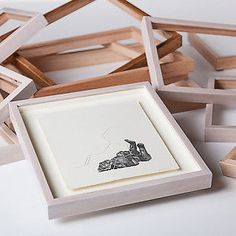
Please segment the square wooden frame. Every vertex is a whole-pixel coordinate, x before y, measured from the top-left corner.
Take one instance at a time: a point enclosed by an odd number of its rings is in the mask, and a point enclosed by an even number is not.
[[[188,38],[191,45],[213,66],[215,70],[220,71],[218,70],[231,69],[236,68],[236,55],[222,56],[217,53],[213,48],[196,34],[195,34],[191,33],[193,34],[188,34]]]
[[[236,142],[236,126],[216,125],[213,122],[214,109],[214,105],[213,103],[211,104],[207,104],[206,106],[205,121],[205,141],[208,142]],[[216,78],[210,78],[208,82],[208,88],[215,89],[215,88],[220,89],[236,89],[236,82],[235,78],[231,77],[218,77]]]
[[[0,90],[2,87],[2,90],[7,92],[9,95],[4,99],[0,102],[0,124],[4,123],[8,118],[9,116],[9,111],[8,106],[11,101],[15,100],[26,99],[30,97],[36,92],[36,88],[34,82],[30,79],[13,71],[1,66],[0,67]]]
[[[161,100],[152,88],[150,84],[146,82],[147,83],[139,83],[130,85],[126,85],[103,89],[100,89],[55,96],[48,97],[14,102],[10,103],[10,115],[19,139],[20,144],[27,159],[29,159],[32,165],[40,184],[47,202],[49,219],[69,216],[91,212],[113,207],[120,206],[167,196],[208,188],[211,186],[212,174],[209,170],[179,126],[164,105]],[[116,92],[121,91],[126,91],[139,88],[146,89],[159,107],[168,121],[168,122],[177,133],[179,137],[188,150],[188,151],[201,169],[198,171],[192,172],[170,177],[148,181],[110,189],[60,198],[54,198],[50,189],[31,142],[30,138],[27,133],[23,120],[20,113],[19,108],[26,105],[43,103],[51,101],[56,101],[73,98],[87,96]]]
[[[7,37],[3,40],[0,43],[0,63],[2,62],[10,56],[26,42],[31,37],[37,32],[43,28],[47,25],[47,22],[43,15],[39,13],[30,12],[8,8],[3,8],[5,9],[0,10],[0,25],[4,24],[5,23],[10,19],[15,19],[19,20],[26,21],[26,23],[18,28]]]
[[[23,154],[19,145],[18,142],[16,135],[4,124],[0,125],[0,136],[5,140],[8,145],[6,145],[2,147],[0,147],[0,165],[4,165],[10,163],[18,161],[23,160]]]
[[[224,176],[233,177],[231,178],[236,178],[236,147],[234,147],[224,158],[224,159],[219,162],[220,164],[221,169]]]
[[[149,68],[151,80],[154,89],[158,91],[159,95],[164,99],[178,101],[201,103],[235,104],[236,100],[236,93],[233,91],[226,91],[218,89],[184,87],[180,87],[167,85],[164,84],[163,77],[160,66],[158,54],[155,48],[153,33],[153,28],[157,29],[166,30],[177,30],[183,32],[193,32],[209,34],[223,35],[236,36],[236,26],[229,25],[208,23],[177,20],[164,19],[160,18],[144,17],[142,23],[143,41],[144,41]]]

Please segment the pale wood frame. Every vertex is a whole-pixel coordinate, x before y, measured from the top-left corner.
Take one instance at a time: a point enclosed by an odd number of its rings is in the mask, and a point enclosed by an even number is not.
[[[48,20],[49,24],[78,9],[94,1],[85,0],[81,1],[82,0],[73,0],[59,7],[48,13],[44,14],[45,18]],[[160,32],[167,40],[164,42],[159,44],[157,47],[160,57],[164,57],[173,52],[178,48],[182,46],[182,39],[181,35],[180,35],[175,32],[170,32],[160,31]],[[116,1],[110,1],[114,4],[117,5],[133,17],[139,20],[141,20],[143,16],[148,15],[148,14],[138,8],[130,3],[126,1],[118,1],[114,0]],[[114,71],[112,72],[120,72],[125,70],[138,68],[142,67],[147,66],[146,57],[145,58],[145,53],[142,53],[141,55],[134,58],[126,64],[122,66]]]
[[[7,37],[3,40],[1,41],[0,46],[0,63],[2,62],[10,56],[18,49],[31,37],[37,32],[43,28],[47,25],[47,22],[43,15],[39,13],[30,12],[8,8],[3,8],[5,9],[0,10],[0,25],[2,25],[10,19],[16,19],[20,20],[25,21],[25,24],[19,27]]]
[[[38,84],[42,87],[46,87],[56,84],[45,75],[37,68],[25,58],[15,53],[16,57],[12,60],[13,64],[19,68],[23,73],[30,77]],[[45,14],[44,15],[48,22],[50,24],[78,9],[79,9],[94,1],[92,0],[73,0]],[[174,32],[167,32],[163,31],[162,34],[167,38],[168,38],[166,42],[164,42],[157,46],[158,51],[161,57],[163,57],[174,51],[182,45],[182,36]],[[140,20],[143,16],[148,14],[144,12],[130,3],[126,1],[116,1],[110,1],[120,7],[129,14],[134,17]],[[147,65],[146,60],[145,54],[144,53],[139,56],[131,60],[131,61],[119,68],[114,72],[123,71],[129,69],[137,68],[142,67]],[[16,30],[14,30],[9,32],[4,35],[0,36],[0,41],[3,40]]]
[[[67,69],[76,68],[113,62],[129,60],[144,52],[142,37],[140,30],[134,27],[128,27],[124,28],[89,34],[67,38],[28,45],[18,50],[18,54],[22,57],[26,58],[43,72],[56,71]],[[168,85],[170,81],[175,82],[180,80],[187,76],[193,69],[193,60],[179,52],[175,52],[166,56],[162,60],[163,76]],[[126,40],[129,39],[133,39],[137,42],[130,45],[120,44],[119,41]],[[105,48],[91,49],[86,50],[83,48],[94,46],[101,46]],[[76,50],[80,50],[78,51],[68,52],[68,50]]]
[[[54,96],[29,100],[13,102],[10,105],[10,115],[17,133],[21,145],[26,158],[29,159],[32,165],[40,184],[47,202],[49,217],[49,219],[69,216],[91,212],[113,207],[144,201],[187,192],[211,187],[212,174],[200,157],[190,142],[160,99],[149,83],[137,83],[139,84],[126,85],[103,89],[100,89]],[[168,120],[168,122],[177,133],[181,140],[198,164],[201,170],[192,172],[157,180],[147,181],[139,183],[95,192],[87,193],[56,199],[53,196],[36,155],[26,129],[19,110],[20,107],[31,104],[37,104],[52,101],[57,101],[72,98],[100,94],[110,93],[120,91],[125,91],[139,88],[147,89],[147,90],[160,108],[163,113]]]
[[[161,19],[160,18],[144,17],[142,23],[143,41],[144,41],[147,58],[150,72],[151,82],[154,89],[158,91],[159,95],[164,99],[179,101],[199,103],[206,103],[229,104],[234,104],[236,100],[236,93],[233,91],[226,91],[218,89],[200,88],[202,87],[195,88],[164,85],[163,77],[160,66],[159,58],[154,43],[153,28],[165,30],[177,30],[187,32],[191,32],[211,34],[225,35],[229,35],[233,36],[236,35],[236,26],[209,23],[195,22],[177,20]]]
[[[235,156],[236,158],[236,147],[234,147],[224,158],[224,159],[219,162],[220,164],[221,170],[224,176],[233,177],[231,178],[236,178],[236,161]]]
[[[7,92],[9,94],[6,98],[1,101],[0,102],[0,124],[4,123],[7,119],[9,116],[9,111],[8,106],[11,101],[18,99],[26,99],[32,96],[36,91],[35,85],[33,81],[30,79],[13,71],[1,66],[0,67],[0,89]]]
[[[214,105],[213,103],[211,104],[207,104],[206,106],[205,121],[205,141],[208,142],[236,142],[236,126],[216,125],[213,122],[214,109]],[[208,88],[213,89],[217,88],[218,89],[235,89],[236,87],[236,82],[235,78],[231,77],[219,77],[215,78],[210,78],[208,82]]]
[[[8,145],[1,147],[0,148],[0,165],[4,165],[10,163],[22,160],[24,159],[23,154],[19,145],[18,142],[16,135],[4,124],[3,124],[1,125],[0,126],[0,136],[5,140]]]
[[[215,70],[219,71],[220,70],[231,69],[236,68],[236,55],[222,56],[220,55],[207,43],[196,34],[195,34],[191,33],[193,34],[188,34],[188,38],[191,45],[213,66]]]
[[[79,9],[89,4],[95,0],[70,0],[70,1],[48,12],[43,15],[45,18],[47,22],[47,24],[49,24],[53,23],[58,20]],[[18,28],[16,28],[0,36],[0,41],[1,41],[5,40],[8,36],[15,32]]]
[[[16,52],[8,60],[10,61],[4,63],[9,65],[9,62],[14,66],[16,66],[19,70],[21,72],[25,75],[31,78],[36,82],[39,87],[45,87],[55,85],[55,82],[53,81],[49,78],[42,72],[25,58],[21,56]],[[85,6],[94,1],[95,0],[72,0],[54,9],[44,14],[46,25],[50,24],[58,20],[79,9]],[[0,42],[4,41],[7,38],[16,32],[19,28],[16,28],[0,36]]]

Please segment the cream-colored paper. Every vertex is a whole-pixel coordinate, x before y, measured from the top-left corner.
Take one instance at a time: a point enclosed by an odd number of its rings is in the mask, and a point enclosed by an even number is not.
[[[74,100],[72,104],[65,104],[61,102],[55,107],[51,111],[49,110],[42,115],[39,109],[28,110],[28,114],[24,110],[24,117],[28,117],[29,120],[34,121],[41,133],[40,138],[37,140],[45,145],[45,152],[40,151],[40,155],[48,155],[48,158],[54,158],[68,188],[72,189],[76,189],[129,178],[179,169],[177,164],[156,130],[137,101],[128,101],[121,98],[114,101],[87,102],[81,103]],[[129,145],[123,140],[128,139],[144,144],[148,153],[152,156],[151,160],[142,162],[135,166],[128,167],[100,172],[98,170],[99,163],[112,158],[120,151],[125,151],[129,150]],[[34,128],[29,131],[34,133]]]

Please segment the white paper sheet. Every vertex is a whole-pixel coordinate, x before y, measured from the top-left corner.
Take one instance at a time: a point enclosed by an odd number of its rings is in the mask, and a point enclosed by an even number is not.
[[[50,112],[50,110],[43,115],[39,115],[36,108],[33,112],[29,112],[31,121],[35,119],[43,137],[41,137],[45,145],[45,152],[40,151],[41,155],[47,155],[54,158],[63,177],[66,184],[69,189],[76,189],[139,176],[180,169],[156,130],[137,101],[126,101],[117,98],[115,102],[103,101],[95,103],[89,102],[74,104],[70,106],[61,103]],[[134,166],[100,172],[98,170],[99,163],[114,158],[119,151],[129,151],[129,144],[123,140],[129,139],[145,145],[147,152],[152,156],[151,160],[140,162],[138,165]],[[27,113],[24,112],[25,117]]]

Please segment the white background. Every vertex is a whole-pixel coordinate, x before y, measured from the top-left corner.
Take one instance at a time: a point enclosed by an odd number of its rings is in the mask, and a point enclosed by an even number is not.
[[[47,213],[41,191],[32,170],[28,164],[24,161],[0,167],[0,235],[107,235],[219,235],[235,235],[235,226],[236,206],[235,202],[236,190],[236,180],[221,176],[218,161],[236,144],[222,143],[204,143],[204,109],[196,111],[183,113],[175,116],[178,121],[214,174],[213,188],[209,190],[137,204],[104,211],[83,216],[51,221],[47,221]],[[39,41],[66,37],[132,25],[140,26],[138,22],[104,0],[97,0],[96,2],[51,25],[34,37],[31,41]],[[219,0],[174,0],[132,0],[132,2],[154,16],[226,23],[236,23],[235,4],[234,0],[223,1]],[[190,76],[202,85],[206,84],[207,78],[213,75],[236,75],[236,70],[230,70],[222,72],[215,72],[209,64],[186,42],[182,50],[188,55],[195,59],[195,72]],[[115,66],[109,65],[101,68],[95,67],[78,71],[72,70],[68,72],[48,74],[58,82],[68,81],[76,79],[105,73],[110,71]],[[0,0],[0,7],[6,6],[45,12],[59,5],[62,1],[22,1],[18,0],[12,1]],[[218,112],[217,122],[224,122],[236,126],[236,113],[233,108]],[[236,52],[235,43],[226,47],[232,47],[232,54]]]

